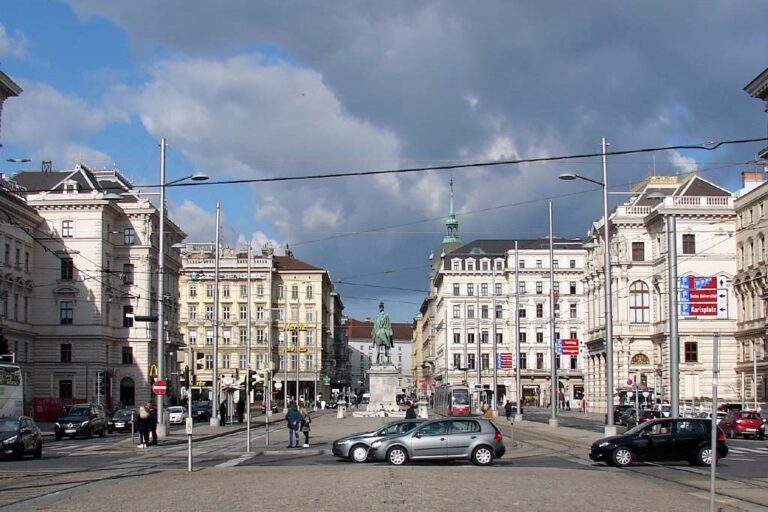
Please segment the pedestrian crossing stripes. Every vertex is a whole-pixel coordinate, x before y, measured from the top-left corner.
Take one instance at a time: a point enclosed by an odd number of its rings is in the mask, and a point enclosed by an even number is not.
[[[764,455],[768,456],[768,447],[755,448],[741,447],[729,447],[729,454],[750,455],[756,454],[759,455]]]
[[[252,453],[248,453],[241,456],[219,464],[215,467],[231,467],[236,466],[254,457],[256,455]]]

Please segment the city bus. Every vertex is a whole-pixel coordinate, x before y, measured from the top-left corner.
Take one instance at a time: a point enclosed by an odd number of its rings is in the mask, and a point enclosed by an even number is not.
[[[435,388],[433,407],[435,413],[444,416],[469,416],[471,411],[471,394],[468,385],[448,384],[444,384]]]
[[[20,366],[14,363],[0,362],[0,417],[7,416],[16,416],[23,415],[23,389]]]

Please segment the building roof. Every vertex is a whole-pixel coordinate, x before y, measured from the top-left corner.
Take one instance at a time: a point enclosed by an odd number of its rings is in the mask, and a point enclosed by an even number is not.
[[[324,271],[324,269],[317,267],[291,256],[280,256],[274,255],[273,260],[275,269],[279,271]]]
[[[17,184],[27,189],[28,194],[41,192],[58,193],[65,193],[64,184],[68,181],[74,181],[78,186],[78,191],[89,192],[87,191],[112,192],[118,193],[131,190],[132,184],[116,170],[93,170],[81,163],[76,165],[74,170],[42,171],[21,171],[15,174],[12,178]]]
[[[745,86],[744,89],[752,98],[768,99],[768,68],[767,68]]]
[[[519,250],[549,250],[549,237],[544,237],[537,239],[483,240],[476,240],[451,251],[450,256],[503,256],[509,251],[514,250],[516,241]],[[570,239],[559,237],[553,237],[553,248],[558,250],[569,249],[582,249],[583,240],[579,239]]]
[[[22,88],[17,84],[9,77],[4,73],[0,70],[0,95],[5,98],[13,96],[17,96],[22,93]]]
[[[370,321],[359,321],[350,317],[348,324],[348,337],[350,340],[357,339],[362,339],[371,340],[373,323]],[[393,337],[394,341],[406,341],[410,342],[412,339],[413,328],[411,323],[396,323],[392,322]]]

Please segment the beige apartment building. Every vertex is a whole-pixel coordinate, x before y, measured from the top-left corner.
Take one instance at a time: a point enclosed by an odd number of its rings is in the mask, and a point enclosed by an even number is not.
[[[335,365],[336,346],[344,341],[339,330],[344,323],[339,318],[343,305],[335,293],[327,271],[295,258],[290,252],[284,256],[275,255],[269,246],[253,252],[250,264],[250,292],[248,284],[248,253],[246,249],[222,248],[219,260],[218,288],[219,296],[219,311],[215,311],[216,265],[215,244],[188,244],[182,252],[180,285],[181,327],[187,347],[182,356],[181,374],[191,358],[193,400],[210,400],[213,385],[218,385],[221,393],[231,393],[234,400],[242,398],[248,369],[255,371],[266,380],[255,387],[254,398],[259,401],[268,387],[270,369],[272,375],[273,397],[278,400],[299,398],[308,402],[314,401],[316,391],[319,398],[329,397],[333,377],[339,378],[329,366]],[[214,364],[217,368],[219,383],[213,382]],[[218,360],[214,360],[214,344],[217,344]],[[250,342],[251,358],[247,359],[247,347]]]

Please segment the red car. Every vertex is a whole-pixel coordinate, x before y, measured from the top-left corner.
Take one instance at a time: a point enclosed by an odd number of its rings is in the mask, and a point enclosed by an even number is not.
[[[762,418],[756,411],[732,410],[729,414],[727,419],[721,423],[721,427],[729,438],[734,438],[738,436],[746,437],[749,436],[757,437],[762,422]]]

